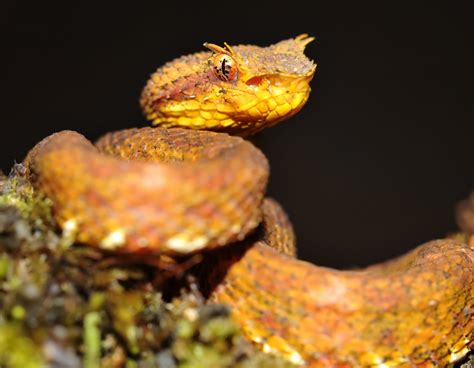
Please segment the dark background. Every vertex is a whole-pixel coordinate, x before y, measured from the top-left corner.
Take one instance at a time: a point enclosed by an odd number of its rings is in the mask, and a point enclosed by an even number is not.
[[[306,53],[318,63],[312,96],[303,111],[292,119],[261,134],[256,140],[270,159],[272,172],[269,194],[279,200],[287,210],[296,228],[302,258],[321,264],[342,267],[360,266],[400,254],[420,243],[439,237],[456,228],[453,215],[453,205],[468,194],[473,185],[473,58],[471,14],[457,2],[442,7],[430,2],[426,6],[413,2],[405,8],[398,2],[363,3],[359,2],[317,2],[299,3],[220,1],[215,3],[187,2],[72,2],[14,1],[2,0],[0,14],[2,42],[0,63],[2,78],[0,90],[1,121],[0,168],[7,172],[15,160],[19,161],[36,142],[52,132],[64,129],[75,129],[93,139],[108,131],[147,124],[141,114],[137,100],[148,75],[157,67],[176,56],[201,50],[203,41],[267,45],[305,32],[317,37]]]

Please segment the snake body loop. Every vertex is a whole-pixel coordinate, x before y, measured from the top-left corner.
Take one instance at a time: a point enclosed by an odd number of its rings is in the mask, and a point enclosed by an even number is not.
[[[113,251],[169,254],[184,253],[223,245],[241,239],[261,221],[260,205],[268,177],[268,164],[262,153],[249,143],[240,138],[217,133],[179,129],[142,128],[110,133],[101,138],[95,146],[78,133],[69,131],[60,132],[46,138],[31,151],[25,162],[35,185],[54,202],[56,219],[62,228],[73,228],[79,241]]]
[[[47,137],[31,150],[24,162],[33,186],[53,201],[55,218],[64,231],[73,232],[79,241],[108,251],[145,254],[180,254],[215,248],[203,271],[211,299],[230,304],[234,315],[249,338],[266,350],[280,354],[295,363],[318,367],[391,366],[423,367],[444,366],[463,357],[474,346],[474,250],[472,246],[452,240],[438,240],[423,245],[401,257],[363,270],[341,271],[317,266],[295,259],[294,235],[287,217],[277,203],[264,197],[269,165],[262,153],[244,139],[201,129],[228,132],[243,136],[252,134],[291,116],[301,109],[308,97],[315,66],[302,52],[311,39],[303,35],[265,48],[254,46],[205,45],[212,51],[185,56],[166,64],[152,75],[141,97],[141,103],[147,117],[161,128],[131,129],[108,134],[93,145],[78,133],[66,131]],[[261,228],[250,234],[262,220]]]

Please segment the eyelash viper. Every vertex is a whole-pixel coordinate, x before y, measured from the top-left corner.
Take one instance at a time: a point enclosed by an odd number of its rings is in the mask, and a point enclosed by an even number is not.
[[[269,169],[265,156],[250,143],[239,137],[251,135],[297,113],[307,101],[316,65],[303,54],[312,38],[302,35],[267,47],[204,44],[210,50],[178,58],[159,68],[148,81],[140,101],[145,114],[158,128],[131,129],[107,134],[94,145],[78,133],[66,130],[47,137],[30,151],[24,161],[30,180],[37,189],[52,200],[56,219],[63,231],[74,234],[78,241],[112,252],[142,254],[184,254],[217,248],[208,255],[214,262],[206,276],[208,292],[213,300],[230,304],[235,318],[248,336],[265,350],[283,355],[294,363],[317,367],[390,366],[424,367],[443,366],[460,358],[474,346],[473,246],[452,240],[437,240],[421,246],[401,257],[363,270],[341,271],[317,266],[294,259],[294,236],[285,214],[276,202],[264,198]]]

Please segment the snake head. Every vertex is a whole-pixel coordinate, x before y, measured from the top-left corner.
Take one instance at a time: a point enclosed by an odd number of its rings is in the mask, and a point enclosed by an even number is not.
[[[231,46],[225,43],[223,47],[209,43],[203,44],[209,51],[184,56],[167,63],[152,74],[141,96],[141,104],[145,114],[153,124],[168,127],[177,126],[189,128],[223,131],[243,136],[253,134],[264,128],[275,124],[293,115],[301,109],[307,100],[310,92],[309,84],[315,73],[316,64],[304,55],[305,46],[314,39],[304,34],[292,39],[285,40],[267,47],[248,45]]]

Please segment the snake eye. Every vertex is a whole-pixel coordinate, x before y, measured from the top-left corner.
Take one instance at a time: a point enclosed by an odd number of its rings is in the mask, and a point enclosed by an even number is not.
[[[211,66],[214,73],[218,78],[224,81],[232,81],[236,79],[238,70],[237,65],[233,58],[226,54],[217,54],[212,57],[211,62]]]

